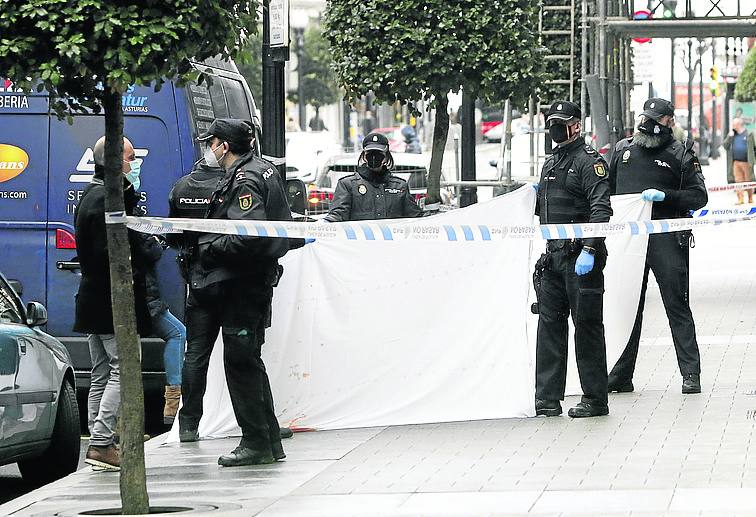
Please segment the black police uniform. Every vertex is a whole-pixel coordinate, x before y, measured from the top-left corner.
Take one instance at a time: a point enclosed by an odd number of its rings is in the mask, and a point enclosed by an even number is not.
[[[394,176],[385,164],[380,171],[374,171],[363,164],[358,166],[356,173],[340,179],[336,187],[331,209],[325,219],[330,222],[421,217],[424,213],[412,197],[407,182],[401,178]],[[371,133],[363,140],[364,152],[379,151],[387,156],[391,162],[388,139],[381,133]]]
[[[269,381],[261,355],[265,329],[270,325],[272,294],[280,274],[278,261],[290,248],[289,239],[263,238],[233,235],[199,234],[189,270],[189,294],[186,307],[187,347],[183,371],[183,406],[179,413],[180,430],[188,432],[197,429],[202,413],[202,404],[210,355],[219,329],[222,333],[224,344],[224,364],[227,382],[234,412],[243,434],[241,446],[254,450],[264,458],[272,454],[277,460],[284,457]],[[279,175],[272,164],[256,156],[251,150],[229,166],[211,197],[206,217],[216,219],[269,220],[291,220],[291,213]]]
[[[685,377],[691,374],[700,374],[700,358],[693,317],[689,305],[689,246],[693,235],[690,231],[650,235],[649,239],[639,304],[633,329],[625,350],[609,375],[609,390],[632,391],[632,379],[638,352],[649,271],[653,271],[658,284],[669,322],[681,374]],[[692,148],[692,142],[680,143],[669,134],[665,139],[664,144],[656,148],[641,147],[631,137],[618,142],[611,159],[610,174],[613,194],[639,193],[647,189],[655,189],[665,193],[665,200],[653,204],[652,219],[662,219],[691,217],[689,212],[703,207],[709,201],[699,162]],[[644,107],[648,109],[652,102],[667,111],[656,115],[675,115],[671,103],[662,99],[649,99]]]
[[[540,286],[536,358],[536,400],[556,402],[564,399],[568,350],[568,318],[571,312],[575,328],[575,350],[584,402],[600,407],[607,406],[607,372],[603,317],[604,268],[607,256],[603,237],[578,240],[549,240],[541,264],[545,263]],[[557,148],[544,164],[539,183],[536,211],[542,224],[563,223],[607,222],[612,214],[606,163],[597,152],[579,138],[573,142]],[[579,277],[575,271],[576,261],[584,245],[595,250],[593,270]],[[553,105],[548,115],[561,112],[579,118],[579,108],[572,103],[560,102]]]

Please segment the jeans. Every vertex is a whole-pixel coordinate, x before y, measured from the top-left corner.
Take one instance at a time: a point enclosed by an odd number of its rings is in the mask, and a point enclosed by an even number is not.
[[[120,374],[116,340],[114,334],[89,334],[88,341],[92,366],[90,388],[88,398],[88,425],[91,437],[89,445],[104,447],[113,444],[120,405]]]
[[[220,329],[224,345],[224,365],[227,383],[234,413],[242,431],[241,445],[262,451],[269,451],[272,446],[280,446],[280,430],[275,414],[270,384],[261,355],[265,332],[265,328],[269,326],[272,297],[272,288],[258,285],[250,278],[237,278],[210,285],[201,289],[190,289],[186,310],[187,334],[187,350],[183,373],[182,399],[183,405],[178,415],[181,430],[197,429],[203,412],[203,398],[205,393],[210,356]]]
[[[164,354],[164,366],[166,374],[166,384],[176,386],[182,384],[182,369],[184,358],[184,352],[186,337],[186,329],[182,322],[173,315],[167,310],[162,313],[152,318],[152,326],[154,334],[165,341]]]

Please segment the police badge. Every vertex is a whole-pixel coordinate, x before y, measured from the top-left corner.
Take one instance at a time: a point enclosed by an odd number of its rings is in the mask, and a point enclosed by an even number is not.
[[[630,156],[631,155],[630,150],[625,150],[625,151],[622,156],[622,162],[624,163],[628,163]]]
[[[244,211],[249,210],[252,206],[252,194],[249,193],[241,195],[238,197],[240,209]]]
[[[606,170],[603,165],[604,164],[598,163],[597,163],[593,165],[595,173],[598,177],[602,177],[606,176]]]
[[[364,184],[360,184],[358,187],[358,191],[361,195],[365,195],[367,192],[367,188]]]

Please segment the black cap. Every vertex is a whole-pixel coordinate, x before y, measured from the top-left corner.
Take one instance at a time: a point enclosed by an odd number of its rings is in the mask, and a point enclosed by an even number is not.
[[[666,116],[675,117],[674,109],[674,105],[668,100],[661,98],[649,98],[643,105],[644,111],[640,114],[651,118],[658,122],[661,117]]]
[[[546,121],[548,126],[550,121],[561,121],[565,122],[581,118],[581,111],[578,105],[569,101],[564,100],[562,101],[557,101],[552,104],[547,113]]]
[[[249,143],[254,137],[253,125],[247,121],[241,119],[219,118],[212,122],[206,133],[201,135],[196,139],[199,141],[207,141],[214,137],[224,141],[239,143]]]
[[[389,142],[387,137],[381,133],[376,132],[372,132],[366,136],[363,140],[363,149],[367,151],[368,150],[378,150],[385,153],[389,151]]]

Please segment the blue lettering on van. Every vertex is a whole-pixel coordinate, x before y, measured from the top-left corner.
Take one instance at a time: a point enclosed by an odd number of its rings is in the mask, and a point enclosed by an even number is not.
[[[145,105],[149,97],[145,96],[137,96],[133,95],[135,89],[135,85],[130,85],[127,90],[125,95],[122,96],[122,105],[124,112],[149,112],[149,107]]]

